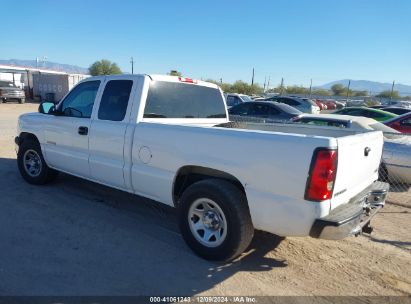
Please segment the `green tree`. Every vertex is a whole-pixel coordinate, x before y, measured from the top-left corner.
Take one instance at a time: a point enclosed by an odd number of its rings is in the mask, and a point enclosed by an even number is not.
[[[325,96],[330,96],[331,94],[332,93],[328,90],[324,89],[315,89],[313,90],[312,91],[312,95]]]
[[[288,94],[309,94],[309,89],[302,86],[287,86],[284,91]]]
[[[391,91],[389,90],[381,92],[377,95],[376,96],[376,97],[385,98],[390,98],[391,96]],[[398,91],[393,91],[392,94],[392,98],[401,98],[401,97]]]
[[[89,67],[89,71],[92,76],[102,75],[121,74],[122,72],[120,68],[119,68],[117,64],[105,59],[103,59],[95,62]]]
[[[345,90],[345,94],[346,92],[346,87],[345,87],[341,84],[334,84],[331,88],[331,89],[335,96],[336,95],[345,95],[343,94]]]
[[[364,90],[362,91],[353,91],[353,94],[352,95],[356,97],[363,96],[368,96],[368,91]]]
[[[182,75],[182,73],[176,70],[171,70],[168,74],[168,75],[173,76],[177,76],[181,77]]]
[[[230,91],[226,91],[232,93],[246,94],[249,95],[256,94],[260,94],[263,92],[263,88],[257,84],[251,85],[243,81],[239,80],[238,79],[235,83],[230,86]]]

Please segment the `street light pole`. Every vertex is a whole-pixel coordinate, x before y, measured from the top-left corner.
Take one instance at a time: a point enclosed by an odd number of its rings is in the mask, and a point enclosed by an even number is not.
[[[312,96],[312,79],[310,79],[310,84],[309,95],[310,100]]]
[[[251,86],[255,85],[254,84],[254,69],[253,67],[252,73],[252,77]]]
[[[349,79],[348,88],[347,86],[347,91],[346,102],[348,102],[349,93],[350,87],[350,81]]]
[[[134,74],[134,61],[132,56],[131,58],[131,62],[130,60],[131,66],[131,68],[132,72],[130,73]]]
[[[392,86],[390,94],[390,106],[392,104],[392,100],[393,92],[395,84],[395,79],[392,84]]]

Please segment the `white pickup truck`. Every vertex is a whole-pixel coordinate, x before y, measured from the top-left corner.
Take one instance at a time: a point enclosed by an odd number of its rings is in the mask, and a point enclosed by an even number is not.
[[[26,181],[33,184],[43,184],[52,180],[60,171],[155,200],[177,208],[182,236],[193,251],[205,259],[224,260],[233,259],[242,253],[250,243],[255,228],[282,236],[311,236],[317,238],[336,239],[371,231],[370,219],[384,204],[388,185],[377,181],[383,143],[382,133],[373,131],[359,134],[348,130],[332,130],[314,126],[286,125],[229,122],[227,111],[222,91],[213,84],[181,77],[146,75],[117,75],[87,78],[70,91],[57,105],[42,102],[38,112],[21,115],[18,124],[18,135],[15,139],[19,172]]]

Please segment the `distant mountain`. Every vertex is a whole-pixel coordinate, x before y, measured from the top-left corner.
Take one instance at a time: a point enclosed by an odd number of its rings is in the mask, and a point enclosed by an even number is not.
[[[47,69],[51,70],[64,72],[72,74],[89,74],[89,72],[87,68],[85,68],[73,65],[66,64],[62,64],[54,62],[45,61],[44,64],[41,60],[37,66],[36,60],[25,60],[11,59],[9,60],[0,60],[0,64],[11,65],[26,67],[32,67],[36,68],[37,67],[43,69]]]
[[[365,90],[374,94],[382,92],[382,91],[391,90],[392,83],[385,83],[363,80],[351,80],[350,89],[355,90]],[[411,85],[395,84],[394,90],[399,91],[400,94],[404,96],[411,96]],[[334,81],[323,85],[318,88],[329,89],[335,84],[341,84],[348,87],[349,79],[344,79],[342,80]]]

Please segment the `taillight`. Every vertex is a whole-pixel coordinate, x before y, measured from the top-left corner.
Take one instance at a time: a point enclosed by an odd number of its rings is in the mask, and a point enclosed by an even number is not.
[[[337,150],[319,148],[314,153],[306,188],[305,199],[312,201],[321,201],[326,200],[331,198],[333,191],[336,174],[337,166]]]
[[[180,82],[192,83],[194,84],[198,82],[190,78],[178,77],[178,78]]]

